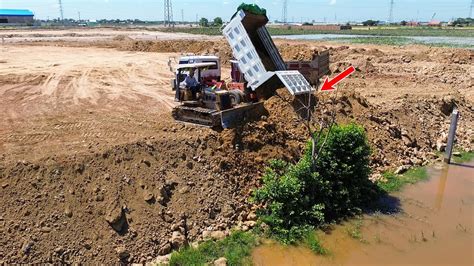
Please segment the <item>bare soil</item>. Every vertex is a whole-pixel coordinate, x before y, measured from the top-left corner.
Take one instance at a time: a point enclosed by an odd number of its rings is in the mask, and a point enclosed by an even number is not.
[[[216,131],[173,121],[169,113],[174,104],[169,81],[173,75],[167,65],[168,59],[188,52],[220,54],[224,64],[231,58],[230,49],[220,37],[207,40],[176,40],[170,33],[168,40],[148,41],[133,39],[128,32],[102,41],[89,35],[90,40],[45,40],[44,36],[31,40],[7,43],[0,47],[0,114],[0,173],[0,262],[13,263],[58,262],[75,263],[149,262],[179,246],[172,232],[180,232],[188,242],[201,240],[204,231],[227,231],[240,222],[254,219],[248,197],[257,185],[266,161],[275,158],[297,161],[307,140],[307,134],[292,106],[284,101],[288,96],[283,89],[265,103],[268,114],[265,118],[231,130]],[[276,41],[285,59],[309,59],[314,51],[331,49],[331,69],[334,75],[353,63],[358,72],[340,85],[337,93],[329,94],[318,93],[317,117],[322,119],[335,110],[339,122],[356,122],[365,126],[374,152],[372,162],[375,178],[380,178],[380,172],[403,166],[426,165],[439,157],[434,153],[438,142],[444,142],[452,109],[456,104],[461,112],[457,147],[473,151],[474,130],[474,53],[470,50],[412,46],[402,47],[353,45],[347,46],[316,42]],[[62,31],[47,33],[61,38]]]

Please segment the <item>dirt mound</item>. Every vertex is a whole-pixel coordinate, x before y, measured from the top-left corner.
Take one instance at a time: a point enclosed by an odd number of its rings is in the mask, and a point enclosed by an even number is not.
[[[110,263],[121,261],[143,263],[180,246],[185,242],[192,242],[203,238],[205,231],[219,230],[225,232],[240,221],[245,221],[252,208],[247,202],[252,188],[258,186],[264,163],[270,159],[279,158],[295,162],[300,156],[309,135],[289,100],[287,90],[279,90],[277,95],[264,102],[269,115],[258,121],[250,122],[238,128],[220,132],[184,125],[175,126],[149,139],[89,155],[52,157],[35,162],[22,161],[12,165],[1,166],[2,203],[0,208],[3,237],[0,242],[4,252],[0,254],[0,260],[7,262],[55,262],[70,263],[81,262]],[[438,138],[448,124],[448,115],[455,102],[463,114],[459,130],[459,146],[472,150],[472,127],[474,119],[469,105],[461,98],[430,99],[426,100],[400,98],[398,107],[390,110],[372,105],[362,96],[352,91],[336,97],[320,95],[315,113],[317,123],[335,111],[339,123],[356,122],[365,126],[373,149],[372,166],[376,173],[402,165],[422,165],[437,157],[433,152]],[[181,241],[176,241],[176,235],[182,236]]]

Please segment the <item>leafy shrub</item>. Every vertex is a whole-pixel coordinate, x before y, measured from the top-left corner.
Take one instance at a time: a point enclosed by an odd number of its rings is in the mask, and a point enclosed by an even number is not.
[[[308,143],[305,154],[297,164],[292,165],[280,160],[271,161],[263,177],[263,186],[255,192],[254,199],[257,203],[264,204],[264,208],[260,209],[258,213],[261,221],[269,225],[271,234],[284,243],[291,244],[302,239],[309,230],[328,222],[359,213],[361,209],[378,196],[377,188],[368,178],[370,171],[369,164],[370,150],[364,128],[353,124],[348,125],[334,126],[330,132],[326,132],[322,139],[327,139],[317,161],[313,164],[311,158],[312,143]],[[316,148],[321,149],[320,142]]]

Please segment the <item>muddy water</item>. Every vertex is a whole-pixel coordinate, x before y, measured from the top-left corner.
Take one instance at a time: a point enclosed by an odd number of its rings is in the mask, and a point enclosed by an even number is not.
[[[390,214],[375,213],[337,226],[328,233],[319,233],[323,246],[331,251],[329,256],[317,256],[307,249],[300,247],[283,247],[279,245],[268,243],[256,249],[251,257],[255,265],[382,265],[474,265],[474,162],[463,165],[453,165],[439,169],[430,169],[429,173],[432,178],[428,181],[409,186],[401,192],[394,195],[399,209],[396,213]],[[350,231],[359,233],[359,237],[350,236]]]

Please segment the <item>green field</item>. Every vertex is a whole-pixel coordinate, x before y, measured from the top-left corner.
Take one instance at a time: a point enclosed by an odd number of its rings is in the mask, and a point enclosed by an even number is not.
[[[379,37],[374,36],[372,37],[368,37],[346,38],[342,37],[323,39],[326,41],[330,41],[340,43],[346,43],[365,44],[388,45],[400,46],[405,45],[415,44],[422,45],[426,45],[439,47],[463,48],[474,49],[474,44],[464,44],[442,43],[444,42],[436,43],[428,43],[416,41],[407,37],[389,37],[385,36]]]
[[[269,31],[271,35],[299,35],[322,34],[360,35],[381,36],[439,36],[462,37],[474,37],[474,28],[432,28],[424,27],[412,28],[388,27],[356,28],[352,30],[331,31],[321,30],[306,30],[288,27],[284,29],[280,28],[276,28],[268,27]],[[221,35],[220,28],[213,27],[201,28],[180,28],[156,28],[156,30],[168,32],[180,32],[193,34],[214,35]]]

